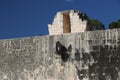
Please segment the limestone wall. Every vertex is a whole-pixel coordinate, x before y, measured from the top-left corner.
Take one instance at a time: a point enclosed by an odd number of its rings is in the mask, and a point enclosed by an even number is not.
[[[49,34],[52,35],[63,34],[63,14],[60,12],[58,12],[55,17],[54,16],[53,23],[52,24],[48,24]]]
[[[88,21],[86,20],[82,20],[82,17],[81,19],[79,14],[83,14],[81,13],[76,12],[76,13],[73,11],[71,11],[70,15],[71,29],[71,33],[83,32],[86,31]]]
[[[120,29],[115,30],[97,31],[72,34],[68,34],[51,36],[40,36],[24,38],[14,39],[4,40],[0,40],[0,80],[120,80]]]

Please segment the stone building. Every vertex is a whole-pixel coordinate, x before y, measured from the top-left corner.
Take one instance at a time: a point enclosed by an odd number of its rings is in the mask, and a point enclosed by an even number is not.
[[[0,40],[0,80],[120,80],[120,29],[105,30],[89,31],[83,32],[88,29],[87,28],[87,20],[85,16],[81,18],[77,17],[74,16],[77,15],[85,15],[83,14],[78,14],[78,11],[66,11],[62,12],[58,12],[53,23],[53,25],[49,26],[50,35],[44,36],[38,36],[23,38],[14,39]],[[61,25],[57,25],[57,20],[59,24],[60,20],[61,21]],[[74,34],[63,34],[64,33],[76,33]],[[55,34],[62,34],[64,35],[53,35]],[[79,28],[81,30],[76,30]],[[83,33],[78,33],[78,32],[82,32]],[[76,25],[81,25],[81,28],[80,26]],[[63,16],[65,17],[60,17]],[[76,21],[79,20],[81,21]]]
[[[66,33],[74,33],[83,32],[89,30],[88,23],[88,17],[85,13],[77,11],[78,10],[69,10],[67,11],[56,12],[58,13],[56,14],[53,21],[52,24],[48,24],[49,33],[50,35],[54,35]]]

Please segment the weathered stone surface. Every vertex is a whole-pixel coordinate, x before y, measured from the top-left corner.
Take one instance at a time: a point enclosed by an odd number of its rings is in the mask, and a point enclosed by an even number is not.
[[[98,31],[90,31],[82,33],[70,34],[59,35],[51,36],[40,36],[24,38],[14,39],[4,40],[0,40],[0,80],[120,80],[120,29],[112,29],[114,30]]]

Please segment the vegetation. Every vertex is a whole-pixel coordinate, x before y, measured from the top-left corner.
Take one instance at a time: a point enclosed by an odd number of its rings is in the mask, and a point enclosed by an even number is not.
[[[109,25],[109,29],[111,29],[120,28],[120,19],[115,22],[111,22]]]
[[[89,22],[90,26],[92,30],[104,30],[105,28],[104,24],[98,20],[96,19],[90,19]]]

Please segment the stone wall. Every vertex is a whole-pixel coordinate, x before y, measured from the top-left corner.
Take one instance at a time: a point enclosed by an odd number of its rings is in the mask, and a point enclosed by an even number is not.
[[[82,32],[86,31],[88,23],[88,20],[84,17],[86,17],[84,13],[71,11],[70,15],[71,29],[71,33]]]
[[[54,18],[52,24],[48,24],[49,35],[55,35],[56,33],[56,35],[64,33],[63,32],[63,14],[61,12],[57,12],[57,13]]]
[[[83,33],[69,34],[50,36],[40,36],[24,38],[14,39],[4,40],[0,40],[0,80],[120,80],[120,29],[112,29],[114,30],[98,31],[85,32]]]

